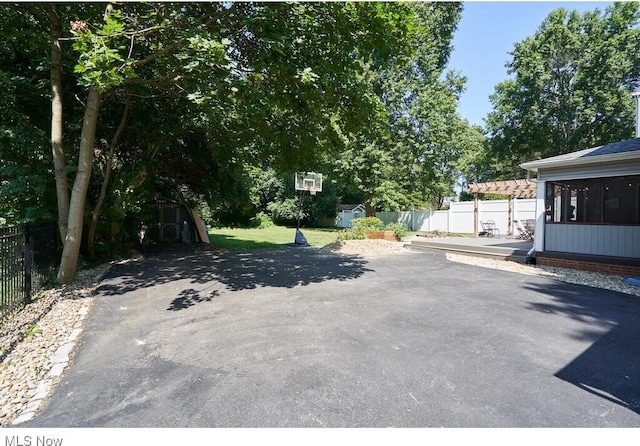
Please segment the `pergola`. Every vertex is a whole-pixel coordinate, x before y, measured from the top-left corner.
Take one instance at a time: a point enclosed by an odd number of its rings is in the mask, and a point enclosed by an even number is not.
[[[512,198],[531,198],[536,197],[537,189],[537,184],[534,180],[520,179],[518,180],[510,180],[480,183],[476,183],[469,185],[467,190],[474,195],[474,236],[478,237],[478,193],[488,193],[508,196],[508,235],[512,235]]]

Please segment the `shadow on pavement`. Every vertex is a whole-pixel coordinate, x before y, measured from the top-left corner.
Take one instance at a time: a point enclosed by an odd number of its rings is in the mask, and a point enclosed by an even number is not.
[[[640,342],[638,325],[640,320],[640,301],[637,297],[593,288],[565,284],[558,282],[558,284],[530,285],[526,288],[552,296],[552,303],[542,304],[531,304],[530,309],[555,314],[561,314],[580,321],[590,321],[592,326],[602,328],[573,333],[576,339],[591,342],[590,347],[554,375],[582,389],[640,414]]]
[[[167,309],[173,311],[183,310],[199,303],[210,301],[225,291],[249,290],[264,287],[292,288],[330,280],[344,281],[360,277],[370,269],[365,268],[366,261],[357,256],[344,256],[322,252],[315,248],[290,247],[286,248],[245,251],[224,251],[205,245],[172,245],[146,253],[144,260],[127,264],[114,265],[98,290],[98,294],[104,296],[120,295],[136,290],[182,281],[186,281],[191,287],[180,284],[181,290]]]

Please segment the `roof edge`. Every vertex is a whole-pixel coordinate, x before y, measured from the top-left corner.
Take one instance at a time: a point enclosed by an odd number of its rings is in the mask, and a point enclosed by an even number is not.
[[[541,168],[551,168],[572,166],[579,165],[598,164],[603,162],[618,161],[622,161],[632,159],[640,159],[640,154],[636,151],[629,152],[626,152],[571,159],[556,160],[550,158],[527,162],[520,164],[520,167],[526,170],[536,172]]]

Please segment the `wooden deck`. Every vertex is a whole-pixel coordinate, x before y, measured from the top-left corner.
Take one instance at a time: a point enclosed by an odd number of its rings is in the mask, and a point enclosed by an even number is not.
[[[431,238],[415,236],[404,245],[410,249],[420,250],[443,251],[466,255],[478,256],[497,259],[508,260],[525,263],[527,258],[527,254],[533,247],[533,240],[519,240],[514,238],[470,237],[451,237]]]

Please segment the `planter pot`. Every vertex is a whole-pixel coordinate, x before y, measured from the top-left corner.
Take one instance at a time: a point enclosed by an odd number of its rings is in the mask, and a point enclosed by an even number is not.
[[[395,231],[370,231],[368,232],[367,233],[367,238],[370,239],[381,239],[391,241],[399,241],[394,232]]]

